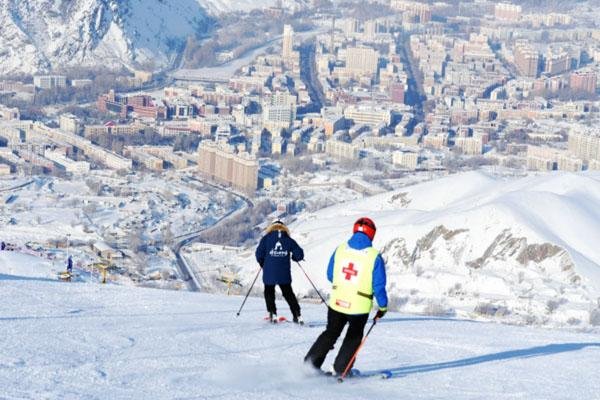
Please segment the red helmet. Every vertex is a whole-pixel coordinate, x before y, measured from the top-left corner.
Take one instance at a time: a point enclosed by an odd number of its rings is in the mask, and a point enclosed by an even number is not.
[[[362,217],[357,220],[354,224],[353,233],[359,232],[363,232],[368,236],[371,241],[373,241],[376,231],[376,227],[374,223],[371,219],[366,217]]]

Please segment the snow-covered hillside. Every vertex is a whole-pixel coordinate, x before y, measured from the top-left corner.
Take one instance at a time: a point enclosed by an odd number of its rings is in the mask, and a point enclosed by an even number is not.
[[[293,235],[305,249],[307,259],[304,266],[321,291],[328,292],[330,286],[325,277],[325,269],[330,255],[339,243],[349,237],[353,222],[360,216],[367,215],[374,218],[379,227],[375,245],[382,250],[388,264],[388,290],[393,308],[400,311],[432,315],[447,315],[524,324],[588,326],[593,311],[599,313],[600,255],[594,248],[600,225],[600,175],[591,173],[581,174],[556,174],[502,179],[479,172],[471,172],[412,186],[401,190],[347,203],[302,216],[292,227]],[[224,249],[197,244],[186,251],[187,260],[197,271],[205,291],[222,292],[227,288],[219,280],[232,275],[249,284],[257,271],[252,249]],[[317,297],[301,270],[293,266],[294,285],[302,296]]]
[[[243,298],[85,283],[68,283],[47,280],[47,264],[33,258],[22,259],[18,254],[4,252],[0,268],[0,335],[3,340],[0,355],[0,398],[15,399],[262,399],[430,399],[449,398],[472,399],[522,398],[533,399],[598,398],[600,382],[597,378],[597,362],[600,356],[600,331],[586,333],[508,326],[442,318],[412,317],[391,312],[374,328],[355,366],[363,371],[393,370],[393,379],[370,378],[349,380],[342,384],[307,372],[302,365],[303,356],[322,329],[326,312],[324,306],[303,304],[305,319],[315,326],[300,327],[287,322],[274,327],[261,319],[265,315],[263,300],[251,298],[239,318],[234,316]],[[281,315],[289,312],[280,302]]]
[[[409,187],[402,190],[348,203],[303,216],[292,228],[293,235],[305,247],[306,267],[320,288],[328,290],[325,274],[328,259],[337,244],[349,237],[353,223],[357,217],[365,215],[373,218],[379,227],[375,242],[387,260],[388,288],[394,308],[407,312],[488,318],[517,323],[535,323],[553,325],[586,325],[600,295],[600,255],[596,241],[600,234],[600,175],[594,173],[572,174],[563,173],[506,179],[496,178],[481,172],[469,172]],[[296,271],[295,283],[307,292],[311,289],[300,271]]]
[[[190,35],[207,31],[210,17],[232,11],[246,11],[273,5],[275,0],[236,1],[228,0],[179,0],[175,1],[149,0],[5,0],[0,3],[0,75],[15,73],[34,73],[49,70],[58,66],[89,66],[100,65],[112,67],[142,65],[149,62],[158,68],[166,66],[175,54],[177,48]]]
[[[62,268],[53,266],[51,262],[32,255],[9,251],[0,251],[0,280],[39,279],[50,279],[55,280]]]

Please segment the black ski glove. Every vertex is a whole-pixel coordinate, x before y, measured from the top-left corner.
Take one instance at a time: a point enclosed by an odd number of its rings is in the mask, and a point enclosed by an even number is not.
[[[379,309],[376,314],[374,319],[377,320],[383,317],[387,312],[387,307],[383,307],[385,308],[379,308]]]

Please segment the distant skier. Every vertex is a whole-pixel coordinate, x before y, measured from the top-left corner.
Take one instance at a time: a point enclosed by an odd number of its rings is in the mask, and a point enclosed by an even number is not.
[[[1,244],[1,250],[4,251],[6,249],[6,245],[4,241],[2,241]]]
[[[67,269],[66,269],[69,274],[72,274],[73,265],[72,256],[69,256],[67,262]]]
[[[276,219],[267,229],[265,236],[263,236],[256,250],[255,256],[257,261],[263,270],[264,296],[270,321],[274,323],[277,322],[277,313],[275,299],[275,285],[279,285],[283,296],[289,305],[295,323],[303,323],[300,307],[291,285],[292,280],[290,258],[295,261],[301,261],[304,257],[303,249],[299,246],[295,240],[291,238],[289,230],[282,221]]]
[[[386,274],[384,261],[377,250],[371,246],[376,232],[376,226],[370,218],[359,218],[353,226],[353,235],[348,242],[342,243],[335,251],[330,259],[327,271],[327,279],[333,284],[330,299],[326,330],[319,336],[306,355],[304,360],[316,369],[320,369],[329,351],[333,348],[345,325],[349,324],[346,335],[334,363],[333,367],[335,375],[342,375],[362,340],[366,323],[373,305],[373,297],[375,296],[379,309],[376,314],[375,319],[381,318],[386,314],[388,301],[386,290]]]

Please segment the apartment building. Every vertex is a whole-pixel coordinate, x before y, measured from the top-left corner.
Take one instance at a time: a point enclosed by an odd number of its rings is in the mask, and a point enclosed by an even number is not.
[[[568,149],[571,154],[584,160],[587,161],[595,160],[600,161],[600,131],[589,129],[585,131],[570,131],[568,138]]]
[[[171,146],[142,146],[138,148],[144,152],[151,155],[161,159],[167,162],[172,165],[176,169],[185,169],[188,165],[188,160],[185,158],[176,154]]]
[[[164,168],[164,162],[162,159],[155,156],[144,151],[142,148],[134,146],[127,146],[124,150],[124,154],[128,157],[132,159],[142,165],[146,168],[150,170],[157,171],[162,171]]]
[[[570,74],[569,84],[571,89],[575,91],[580,91],[589,93],[593,94],[596,93],[597,83],[597,73],[593,71],[577,71]]]
[[[214,142],[206,141],[202,141],[198,149],[198,164],[200,172],[219,182],[249,193],[253,192],[257,189],[258,183],[258,163],[255,158],[246,153],[235,154],[230,148],[221,146]]]
[[[79,121],[74,115],[70,114],[61,114],[59,117],[59,123],[60,129],[68,133],[77,134],[80,126]]]
[[[545,56],[544,61],[544,66],[543,73],[550,75],[555,75],[563,73],[569,70],[571,66],[571,58],[570,54],[566,51],[561,49],[554,51],[548,51]]]
[[[537,77],[539,68],[540,56],[537,50],[535,50],[532,46],[525,42],[521,42],[516,44],[514,51],[514,59],[515,65],[520,74],[529,77]]]
[[[377,51],[370,47],[349,47],[346,52],[346,69],[350,74],[357,75],[364,75],[371,76],[377,74],[378,68],[379,55]]]
[[[415,1],[403,0],[391,0],[390,5],[391,8],[404,12],[404,15],[410,19],[415,20],[420,23],[427,23],[431,21],[432,15],[431,6],[428,4]]]
[[[294,31],[291,25],[285,24],[283,29],[282,50],[282,58],[285,63],[289,63],[293,58]]]
[[[87,137],[104,134],[111,135],[132,135],[140,133],[145,133],[146,131],[151,129],[149,126],[136,122],[129,124],[118,124],[114,121],[110,121],[106,123],[101,125],[86,125],[84,128],[84,136]]]
[[[44,153],[44,157],[52,161],[58,165],[62,168],[67,172],[74,174],[79,174],[79,175],[88,173],[90,170],[90,163],[83,161],[76,161],[69,158],[63,152],[55,150],[46,149]]]
[[[405,151],[397,151],[392,153],[392,161],[394,165],[413,171],[417,169],[418,165],[419,158],[419,154],[415,152]]]
[[[296,97],[287,92],[277,92],[266,99],[263,105],[263,121],[264,127],[273,133],[278,133],[283,129],[289,129],[296,117]]]
[[[454,139],[454,143],[455,148],[460,149],[462,154],[469,155],[481,155],[483,152],[483,141],[481,137],[458,137]]]
[[[518,5],[514,5],[509,3],[499,3],[495,5],[494,14],[497,19],[507,21],[516,22],[520,20],[522,16],[522,7]]]
[[[0,120],[10,121],[15,120],[20,120],[20,110],[17,108],[10,108],[0,104]]]
[[[325,152],[332,157],[339,160],[358,160],[360,155],[359,151],[362,146],[333,139],[331,139],[326,141],[325,146]]]
[[[88,157],[102,164],[111,169],[117,170],[124,169],[129,170],[132,166],[131,160],[103,148],[92,143],[88,140],[82,137],[56,129],[50,128],[38,122],[34,122],[28,126],[27,130],[40,136],[68,144],[79,149]]]
[[[35,75],[34,78],[34,87],[41,89],[46,89],[63,88],[67,86],[67,77],[63,75]]]
[[[574,156],[566,151],[548,147],[528,146],[527,149],[527,168],[531,170],[545,171],[560,170],[573,172],[577,172],[583,170],[583,160]]]
[[[361,105],[350,105],[344,109],[344,114],[345,118],[353,121],[355,125],[361,124],[362,125],[376,126],[382,123],[388,126],[391,124],[392,118],[392,110],[373,104],[363,104]]]

